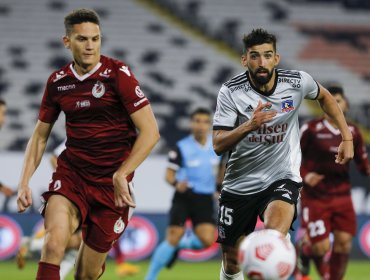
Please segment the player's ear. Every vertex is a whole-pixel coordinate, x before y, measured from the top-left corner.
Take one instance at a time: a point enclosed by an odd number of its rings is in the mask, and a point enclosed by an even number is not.
[[[243,55],[242,53],[241,60],[241,64],[245,67],[247,67],[247,55],[245,52]]]
[[[275,55],[275,66],[277,66],[279,64],[280,60],[280,56],[277,52]]]
[[[65,47],[65,48],[70,49],[70,40],[68,36],[63,36],[63,43]]]

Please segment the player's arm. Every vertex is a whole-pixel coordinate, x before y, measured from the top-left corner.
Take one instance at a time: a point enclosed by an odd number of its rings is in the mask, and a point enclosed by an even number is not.
[[[320,88],[319,93],[318,100],[323,111],[334,121],[341,133],[342,141],[338,149],[338,153],[336,157],[336,163],[344,164],[353,158],[354,153],[353,146],[353,137],[349,129],[342,111],[341,110],[333,96],[323,86],[319,85]]]
[[[177,191],[181,193],[186,191],[188,189],[188,185],[187,181],[177,181],[176,177],[177,171],[171,168],[167,168],[166,170],[165,177],[166,182],[171,185],[174,186]]]
[[[135,204],[131,197],[127,184],[126,177],[134,171],[147,157],[155,145],[159,140],[160,137],[158,127],[150,105],[147,105],[136,111],[130,115],[131,119],[139,132],[138,136],[136,140],[129,156],[122,164],[113,176],[113,182],[115,190],[115,205],[118,207],[122,207],[126,206],[135,207]]]
[[[33,174],[37,168],[40,162],[46,146],[47,140],[50,134],[53,124],[43,122],[39,120],[37,121],[34,131],[27,145],[20,180],[18,187],[18,195],[17,200],[18,212],[22,212],[26,210],[32,203],[31,190],[29,187],[29,182]]]
[[[9,197],[13,195],[14,193],[14,191],[9,187],[5,185],[0,182],[0,192],[4,194],[7,197]]]
[[[217,155],[220,155],[232,149],[236,145],[247,135],[251,132],[258,129],[261,125],[270,121],[276,116],[277,112],[272,110],[267,111],[263,111],[263,109],[271,106],[271,103],[268,102],[263,104],[260,100],[251,118],[246,122],[235,128],[231,130],[213,130],[213,148]]]

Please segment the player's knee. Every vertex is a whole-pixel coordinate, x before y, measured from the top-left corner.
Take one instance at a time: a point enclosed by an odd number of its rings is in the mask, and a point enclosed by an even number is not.
[[[64,253],[64,249],[65,249],[61,244],[56,238],[47,238],[45,241],[43,249],[43,258],[46,260],[50,260],[52,259],[61,261],[63,257]]]
[[[90,270],[84,269],[79,269],[77,270],[76,271],[74,277],[75,280],[94,280],[98,279],[101,274],[101,269],[98,271],[93,270],[89,269]]]
[[[319,257],[323,256],[329,251],[330,247],[330,242],[325,240],[318,243],[312,245],[312,252],[314,256],[319,256]]]
[[[339,253],[347,254],[348,253],[351,251],[352,244],[351,240],[339,240],[334,242],[334,246],[333,248],[334,252]]]
[[[215,240],[214,234],[212,233],[213,234],[202,235],[204,236],[199,236],[199,238],[205,248],[207,248],[213,245],[213,244]]]

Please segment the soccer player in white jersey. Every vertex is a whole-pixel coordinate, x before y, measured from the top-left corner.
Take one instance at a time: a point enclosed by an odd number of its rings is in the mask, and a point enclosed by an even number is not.
[[[304,71],[275,69],[281,59],[276,50],[276,37],[262,29],[256,29],[243,38],[244,50],[240,61],[247,70],[222,85],[218,96],[213,128],[213,146],[218,155],[229,151],[230,155],[221,193],[218,217],[218,242],[221,243],[223,260],[219,279],[243,279],[237,260],[238,246],[243,237],[254,231],[258,215],[262,219],[265,228],[277,230],[286,236],[296,216],[296,206],[302,181],[300,174],[301,153],[299,139],[298,110],[304,98],[318,100],[324,112],[332,118],[340,131],[342,138],[335,161],[339,164],[344,164],[353,157],[353,149],[352,136],[342,112],[329,92]]]

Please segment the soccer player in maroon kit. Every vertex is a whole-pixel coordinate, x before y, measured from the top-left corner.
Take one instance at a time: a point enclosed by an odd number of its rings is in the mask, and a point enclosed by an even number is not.
[[[124,63],[104,56],[100,54],[101,40],[100,24],[98,15],[93,10],[79,9],[66,16],[64,21],[66,33],[63,39],[65,47],[72,51],[73,62],[52,74],[48,80],[35,129],[27,146],[24,163],[18,188],[18,211],[23,213],[32,203],[31,191],[29,182],[41,159],[51,130],[61,111],[65,112],[67,137],[66,150],[58,157],[58,166],[49,185],[49,191],[43,194],[44,206],[42,210],[45,220],[46,237],[40,260],[36,279],[59,279],[59,265],[70,237],[78,228],[82,227],[83,239],[76,262],[75,279],[97,279],[104,273],[104,263],[111,246],[121,235],[126,227],[135,206],[132,183],[134,171],[148,155],[159,139],[158,127],[147,98],[142,92],[133,74]]]
[[[308,244],[303,242],[301,254],[311,256],[323,279],[340,280],[344,277],[350,251],[352,239],[356,232],[356,218],[351,198],[351,188],[349,174],[349,163],[342,165],[335,164],[333,158],[337,152],[337,148],[342,139],[339,131],[331,119],[326,115],[322,118],[313,120],[302,126],[301,131],[301,140],[302,156],[301,175],[303,179],[304,186],[301,192],[301,221],[309,240]],[[366,150],[360,131],[355,125],[348,123],[353,137],[354,151],[354,159],[358,169],[363,174],[370,177],[370,167]],[[333,86],[328,89],[334,97],[344,113],[348,110],[348,103],[341,86]],[[330,249],[329,233],[334,234],[334,242],[331,256],[328,264],[324,262],[324,256]]]

